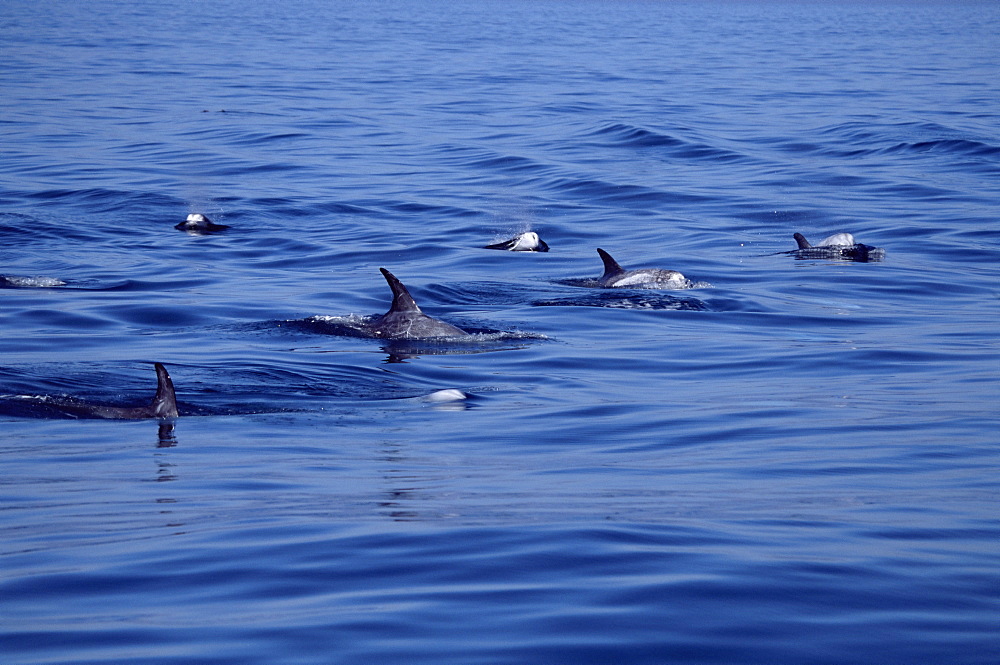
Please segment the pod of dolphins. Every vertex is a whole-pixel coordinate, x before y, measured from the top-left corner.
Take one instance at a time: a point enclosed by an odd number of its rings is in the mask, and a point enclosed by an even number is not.
[[[448,323],[424,314],[403,283],[385,268],[379,268],[392,292],[392,302],[386,314],[371,317],[363,326],[372,337],[390,339],[411,339],[465,337],[471,334]],[[157,390],[150,404],[134,407],[107,406],[74,400],[47,398],[45,403],[71,415],[107,419],[152,419],[169,420],[179,416],[174,388],[170,375],[161,363],[156,362]],[[597,248],[605,270],[595,283],[602,288],[638,288],[679,289],[690,288],[691,282],[682,274],[674,270],[651,268],[626,270],[605,250]],[[780,253],[807,259],[834,259],[864,262],[884,260],[885,249],[857,243],[851,233],[836,233],[813,245],[801,233],[794,233],[798,249]],[[525,252],[548,252],[550,247],[534,232],[529,231],[502,242],[486,245],[486,249]],[[215,223],[203,214],[193,213],[174,227],[193,235],[211,234],[227,230],[229,226]],[[64,284],[56,280],[51,283],[30,283],[30,278],[0,277],[0,286],[48,286]],[[431,402],[465,399],[467,395],[456,390],[443,390],[426,397]]]

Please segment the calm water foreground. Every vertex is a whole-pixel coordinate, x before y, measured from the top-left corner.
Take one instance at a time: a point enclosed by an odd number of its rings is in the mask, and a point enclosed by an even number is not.
[[[0,658],[4,664],[567,663],[996,663],[1000,652],[1000,452],[998,446],[1000,279],[1000,50],[996,4],[656,3],[289,3],[274,7],[241,1],[211,3],[7,3],[1,18],[0,276],[16,277],[0,288]],[[477,334],[465,343],[393,342],[338,334],[343,317],[385,312],[391,296],[378,267],[400,276],[426,311]],[[153,395],[153,360],[169,366],[181,401],[177,422],[71,420],[38,399],[47,396],[135,406]],[[700,285],[684,291],[597,290],[601,246],[627,267],[676,268]],[[793,232],[815,239],[843,230],[887,252],[883,262],[795,260]],[[496,252],[482,247],[530,228],[552,246],[546,254]],[[232,227],[217,235],[191,236],[172,227],[192,211]],[[470,393],[467,401],[438,405],[422,398],[445,387]]]

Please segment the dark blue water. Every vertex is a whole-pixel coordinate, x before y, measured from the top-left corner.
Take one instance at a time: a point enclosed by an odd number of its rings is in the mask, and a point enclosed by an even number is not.
[[[614,2],[461,3],[11,2],[0,17],[0,276],[0,515],[0,651],[3,663],[89,664],[482,663],[996,663],[1000,652],[1000,348],[1000,8],[994,3],[837,4]],[[462,343],[379,340],[346,334],[339,322],[386,311],[391,295],[377,268],[399,275],[427,312],[478,334]],[[173,430],[154,421],[72,420],[42,401],[66,398],[129,406],[148,402],[155,384],[151,361],[168,365],[182,410]],[[703,285],[682,291],[594,289],[603,246],[627,268],[668,267]],[[883,262],[795,259],[793,232],[815,241],[841,230],[886,252]],[[553,249],[532,255],[481,249],[530,229]],[[191,211],[232,227],[220,234],[192,236],[172,228]],[[442,406],[421,399],[440,388],[466,391],[472,399]]]

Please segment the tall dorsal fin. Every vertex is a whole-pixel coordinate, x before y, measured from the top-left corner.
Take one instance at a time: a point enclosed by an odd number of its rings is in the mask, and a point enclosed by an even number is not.
[[[178,412],[176,401],[175,390],[173,386],[172,381],[165,367],[160,362],[153,363],[157,374],[157,390],[150,407],[153,417],[168,418],[178,417]]]
[[[406,288],[394,275],[384,268],[379,268],[385,278],[393,293],[393,300],[388,313],[399,312],[413,312],[420,313],[421,311],[419,307]]]
[[[796,233],[792,236],[796,241],[798,245],[798,249],[806,249],[811,248],[811,245],[801,233]]]
[[[604,264],[604,274],[602,275],[602,279],[608,278],[620,273],[625,272],[623,268],[604,250],[600,248],[596,248]]]

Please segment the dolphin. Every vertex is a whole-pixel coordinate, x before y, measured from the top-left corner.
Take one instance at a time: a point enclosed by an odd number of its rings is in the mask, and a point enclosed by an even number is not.
[[[431,403],[445,403],[465,400],[469,399],[469,395],[457,389],[441,389],[427,395],[423,396],[422,400]]]
[[[816,259],[843,259],[861,262],[878,261],[884,259],[885,253],[884,249],[859,243],[857,243],[851,233],[840,233],[834,234],[813,245],[800,233],[794,233],[793,238],[797,241],[798,249],[786,253],[794,254],[797,258]]]
[[[157,362],[153,364],[157,375],[157,388],[156,393],[149,405],[134,407],[120,407],[92,404],[74,401],[48,400],[44,402],[70,414],[86,417],[110,419],[165,419],[179,417],[174,387],[167,371],[161,363]]]
[[[23,276],[0,275],[0,288],[39,287],[37,288],[63,286],[67,283],[56,278],[46,277],[21,277]]]
[[[230,228],[229,226],[214,223],[206,216],[200,213],[190,213],[183,222],[178,223],[174,228],[194,234],[203,234],[221,231]]]
[[[452,325],[429,316],[423,313],[406,288],[394,275],[384,268],[379,268],[393,293],[393,300],[389,310],[384,314],[373,318],[366,326],[374,336],[392,339],[468,336],[468,333]]]
[[[511,239],[498,243],[485,246],[485,248],[490,249],[514,251],[528,251],[545,252],[549,251],[549,246],[539,237],[537,233],[529,231],[521,234]]]
[[[673,270],[649,269],[625,270],[603,249],[598,248],[597,250],[604,264],[604,272],[597,282],[601,287],[608,288],[636,287],[641,288],[688,288],[691,284],[681,273]]]

